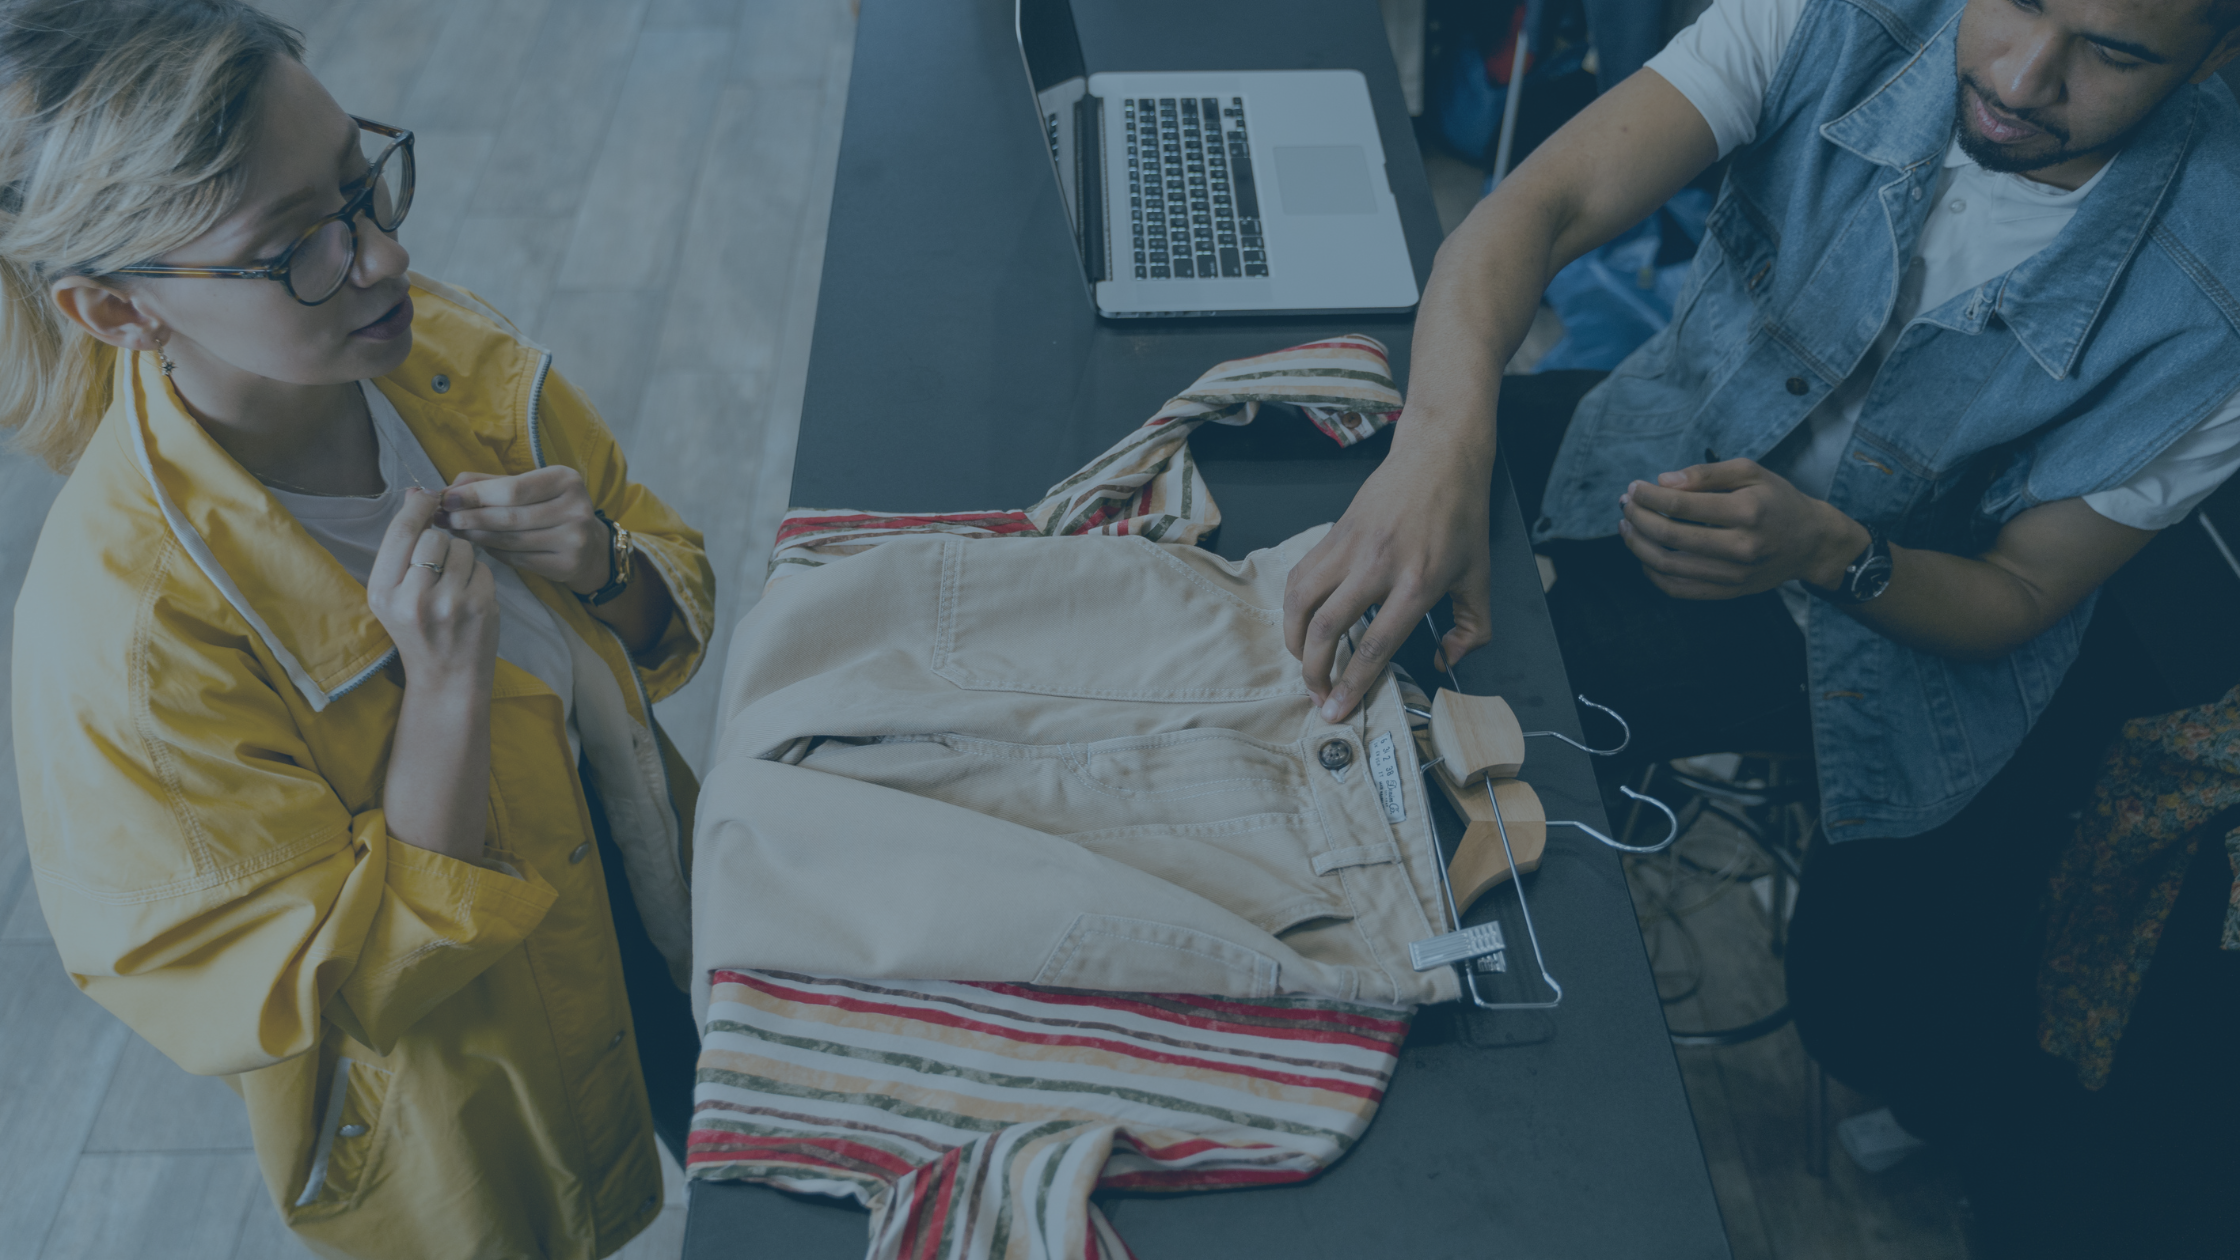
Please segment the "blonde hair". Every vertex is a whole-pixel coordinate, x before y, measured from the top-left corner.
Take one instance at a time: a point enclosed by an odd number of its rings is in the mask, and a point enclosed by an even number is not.
[[[302,58],[300,35],[240,0],[0,0],[0,426],[14,431],[16,445],[63,472],[75,464],[110,402],[116,350],[86,334],[58,310],[48,290],[56,278],[145,262],[196,239],[223,218],[238,197],[257,93],[275,57]]]

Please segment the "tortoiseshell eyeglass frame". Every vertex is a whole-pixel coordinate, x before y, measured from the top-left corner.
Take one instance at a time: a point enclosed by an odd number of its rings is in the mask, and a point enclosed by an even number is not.
[[[255,267],[199,267],[151,263],[112,269],[103,274],[176,278],[231,278],[271,280],[280,283],[299,304],[314,307],[332,298],[343,287],[355,265],[359,247],[355,220],[365,213],[381,231],[393,233],[405,219],[412,202],[416,174],[412,131],[351,115],[361,130],[389,138],[391,142],[371,164],[360,188],[340,210],[313,223],[270,265]],[[349,255],[334,284],[323,293],[308,297],[294,288],[291,268],[297,253],[332,222],[340,221],[349,235]],[[386,223],[374,211],[373,199],[392,157],[401,150],[404,156],[394,192],[394,212]]]

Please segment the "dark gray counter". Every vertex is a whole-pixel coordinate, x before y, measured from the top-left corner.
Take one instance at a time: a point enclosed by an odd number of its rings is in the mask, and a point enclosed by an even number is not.
[[[1343,331],[1384,340],[1404,382],[1411,321],[1397,318],[1291,318],[1099,323],[1086,299],[1011,35],[1011,0],[864,0],[792,494],[799,506],[946,511],[1023,506],[1137,425],[1210,364]],[[1491,1014],[1444,1007],[1422,1013],[1384,1108],[1360,1146],[1326,1176],[1302,1186],[1231,1193],[1099,1199],[1141,1257],[1725,1257],[1726,1242],[1616,854],[1563,830],[1528,885],[1535,921],[1566,999],[1556,1012]],[[1419,277],[1428,275],[1439,227],[1373,0],[1075,0],[1092,70],[1356,67],[1367,76]],[[1382,438],[1342,451],[1293,416],[1271,413],[1248,429],[1205,428],[1192,441],[1225,518],[1216,549],[1235,557],[1337,516],[1389,444]],[[1495,598],[1505,617],[1498,638],[1460,671],[1467,690],[1507,696],[1525,725],[1578,733],[1578,722],[1505,472],[1496,474],[1492,517]],[[867,1218],[855,1209],[735,1184],[698,1183],[692,1189],[686,1257],[842,1260],[864,1253]],[[1526,771],[1553,817],[1602,821],[1586,756],[1536,740]],[[1513,894],[1501,890],[1472,919],[1499,912],[1521,947]],[[1426,638],[1420,633],[1404,659],[1429,683]]]

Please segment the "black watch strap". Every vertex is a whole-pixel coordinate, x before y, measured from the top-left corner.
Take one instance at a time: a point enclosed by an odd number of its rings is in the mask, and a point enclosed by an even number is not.
[[[1884,593],[1890,582],[1893,565],[1888,539],[1879,528],[1868,526],[1870,537],[1868,546],[1845,568],[1841,582],[1834,589],[1825,589],[1808,582],[1803,584],[1807,590],[1830,602],[1842,605],[1855,605],[1871,601]]]

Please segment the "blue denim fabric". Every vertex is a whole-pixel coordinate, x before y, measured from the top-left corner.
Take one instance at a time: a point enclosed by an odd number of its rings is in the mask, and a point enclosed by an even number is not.
[[[1904,329],[1872,387],[1829,502],[1905,546],[1975,554],[2018,512],[2121,484],[2240,386],[2240,150],[2240,107],[2215,78],[2177,91],[2148,116],[2054,244],[2007,273],[1922,314]],[[1770,86],[1755,142],[1738,151],[1672,321],[1582,402],[1552,471],[1535,537],[1590,539],[1616,532],[1619,496],[1629,481],[1714,458],[1763,458],[1858,365],[1890,314],[1953,132],[1959,0],[1818,0],[1809,7]],[[1952,818],[2011,756],[2069,668],[2093,608],[2089,598],[2061,622],[1997,662],[1965,663],[1911,650],[1816,602],[1807,629],[1810,700],[1826,822],[1832,839],[1915,835]]]

